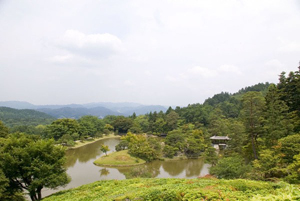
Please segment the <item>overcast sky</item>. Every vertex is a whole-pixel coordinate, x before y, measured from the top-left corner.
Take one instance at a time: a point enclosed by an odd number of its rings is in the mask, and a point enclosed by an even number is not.
[[[176,105],[185,106],[191,103],[202,103],[205,99],[223,91],[232,93],[244,87],[263,82],[278,82],[278,75],[283,71],[296,71],[300,61],[300,0],[183,0],[179,1],[173,0],[63,0],[0,0],[0,101],[18,100],[30,102],[34,104],[60,104],[102,102],[135,102],[145,104]]]

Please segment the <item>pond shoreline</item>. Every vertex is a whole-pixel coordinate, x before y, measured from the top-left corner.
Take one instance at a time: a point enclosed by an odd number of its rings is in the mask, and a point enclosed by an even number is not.
[[[80,144],[78,144],[72,147],[68,147],[67,151],[68,150],[71,150],[79,148],[84,146],[87,145],[94,143],[98,141],[100,141],[106,139],[119,138],[122,136],[117,136],[113,134],[109,134],[109,135],[99,138],[97,138],[91,141],[86,141],[83,143],[80,142]]]

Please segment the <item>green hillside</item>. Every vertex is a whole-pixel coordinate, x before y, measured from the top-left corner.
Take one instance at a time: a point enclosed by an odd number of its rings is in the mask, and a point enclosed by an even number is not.
[[[133,200],[188,200],[192,201],[199,200],[240,200],[244,201],[249,200],[257,201],[262,200],[300,200],[300,192],[299,187],[285,183],[273,183],[257,181],[244,180],[240,179],[236,180],[199,179],[130,179],[128,180],[112,180],[100,181],[69,190],[58,192],[42,200],[47,201],[65,201],[69,200],[76,201],[90,201],[95,200],[100,201],[113,200],[117,201],[126,200],[126,201]]]
[[[6,107],[0,107],[0,119],[6,126],[11,127],[22,125],[30,125],[35,126],[40,124],[44,125],[49,124],[56,119],[53,117],[44,113],[33,110],[28,109],[24,109],[20,110]]]

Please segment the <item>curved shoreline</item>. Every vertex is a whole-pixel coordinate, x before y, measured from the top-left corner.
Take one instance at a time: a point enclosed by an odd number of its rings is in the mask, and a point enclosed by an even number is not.
[[[122,136],[116,136],[113,134],[109,134],[108,136],[100,137],[102,138],[97,138],[92,141],[86,141],[83,143],[78,144],[80,145],[76,145],[73,147],[68,147],[67,151],[68,150],[70,150],[79,148],[89,144],[91,144],[101,140],[115,138],[119,138]]]

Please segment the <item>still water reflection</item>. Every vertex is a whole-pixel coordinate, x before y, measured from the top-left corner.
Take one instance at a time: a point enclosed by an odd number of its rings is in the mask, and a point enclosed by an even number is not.
[[[95,166],[92,162],[104,154],[100,150],[100,146],[104,144],[109,146],[110,152],[115,151],[115,146],[121,141],[117,138],[112,138],[110,139],[106,139],[72,150],[68,150],[66,154],[67,158],[66,166],[68,175],[70,176],[72,180],[66,187],[55,190],[51,190],[47,189],[43,191],[43,196],[46,196],[60,190],[72,188],[82,185],[94,182],[100,180],[116,179],[120,180],[122,179],[126,179],[125,174],[131,171],[134,167],[111,168]],[[154,177],[161,178],[193,178],[206,175],[208,172],[209,164],[205,164],[202,159],[188,159],[190,160],[172,161],[156,161],[140,166],[144,169]]]

